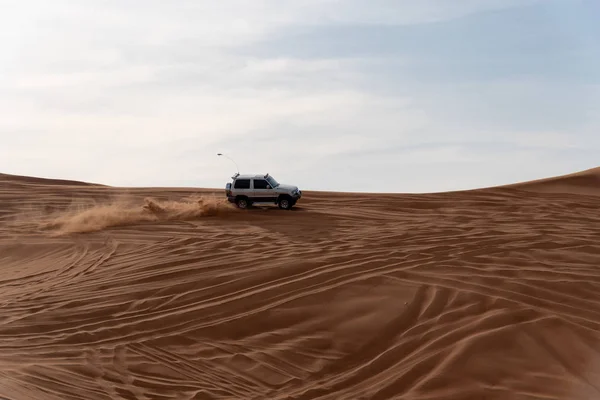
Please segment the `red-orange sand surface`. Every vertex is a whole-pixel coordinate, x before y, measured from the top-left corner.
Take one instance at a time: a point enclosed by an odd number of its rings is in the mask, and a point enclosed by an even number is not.
[[[308,192],[292,212],[271,207],[239,210],[224,201],[224,190],[164,189],[130,189],[0,174],[0,399],[349,399],[600,399],[600,168],[568,176],[498,188],[450,193],[381,195]]]

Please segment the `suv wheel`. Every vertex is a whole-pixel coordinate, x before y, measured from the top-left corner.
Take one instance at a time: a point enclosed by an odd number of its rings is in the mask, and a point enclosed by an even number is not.
[[[237,207],[241,209],[245,209],[248,208],[249,204],[249,202],[247,198],[242,197],[237,199],[236,198],[236,203]]]
[[[287,210],[292,208],[293,205],[291,199],[288,197],[282,197],[279,201],[279,208]]]

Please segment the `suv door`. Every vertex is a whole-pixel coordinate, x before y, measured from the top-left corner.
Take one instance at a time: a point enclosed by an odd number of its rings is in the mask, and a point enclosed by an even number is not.
[[[264,179],[255,178],[253,181],[253,189],[254,201],[261,202],[275,202],[276,198],[276,193],[274,189],[270,186],[268,182]]]

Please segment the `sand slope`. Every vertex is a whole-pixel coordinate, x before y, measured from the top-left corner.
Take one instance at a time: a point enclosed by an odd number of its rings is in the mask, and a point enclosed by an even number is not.
[[[0,175],[0,399],[575,399],[600,399],[600,208],[594,178],[599,171],[588,171],[586,181],[567,176],[530,185],[465,192],[418,195],[361,195],[310,193],[290,212],[270,208],[238,211],[222,201],[222,192],[146,189],[120,189]]]
[[[600,195],[600,167],[562,176],[554,177],[503,186],[509,188],[542,192],[547,193],[581,194],[588,195]]]

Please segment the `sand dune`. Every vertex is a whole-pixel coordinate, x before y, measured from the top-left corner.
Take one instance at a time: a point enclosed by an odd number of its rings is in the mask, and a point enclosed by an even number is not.
[[[269,208],[238,210],[222,200],[223,191],[180,189],[128,189],[7,175],[0,176],[0,398],[13,400],[36,399],[519,399],[600,399],[600,242],[599,169],[568,176],[484,190],[418,195],[308,193],[292,212]]]
[[[585,195],[600,195],[600,167],[591,169],[563,176],[554,177],[504,186],[507,188],[511,188],[549,193],[584,194]]]

